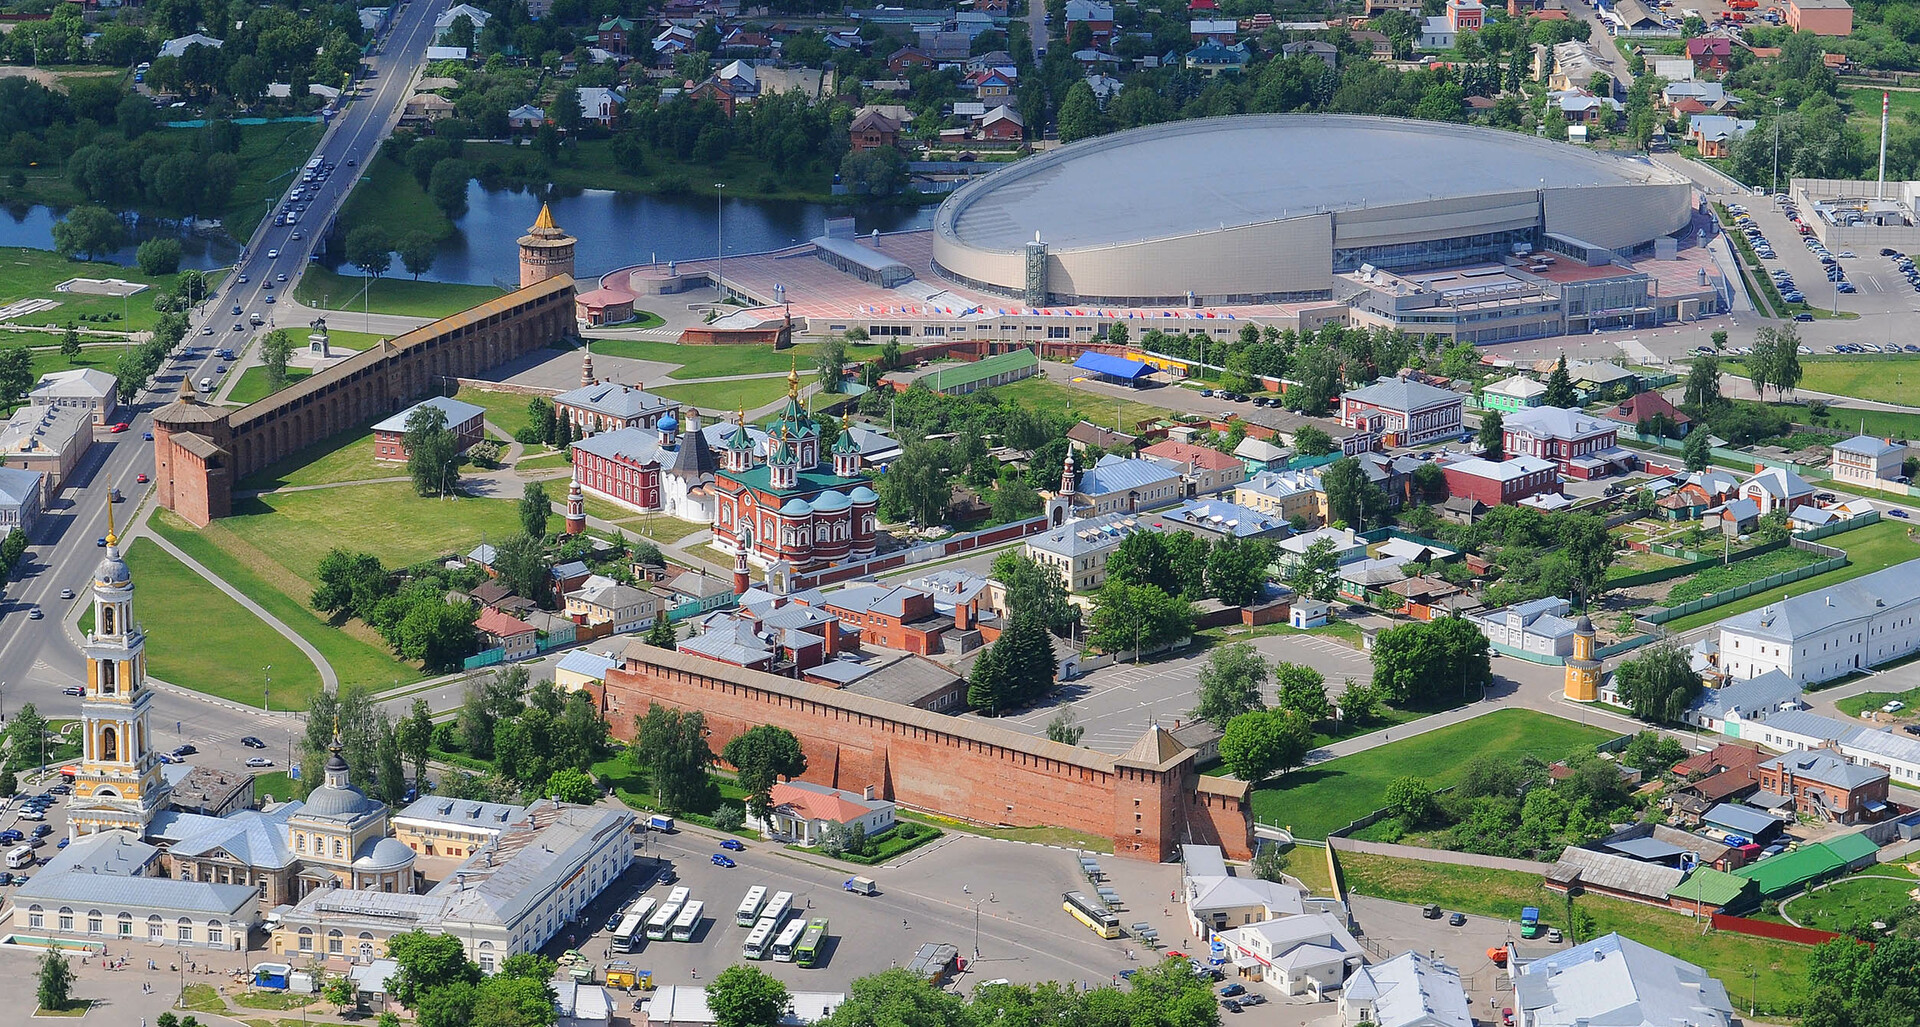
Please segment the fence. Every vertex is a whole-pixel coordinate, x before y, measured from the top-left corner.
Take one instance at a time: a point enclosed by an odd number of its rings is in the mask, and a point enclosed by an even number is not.
[[[1879,511],[1875,509],[1867,513],[1795,533],[1794,539],[1812,541],[1875,524],[1882,519]]]
[[[486,650],[468,657],[463,662],[463,669],[470,671],[503,663],[505,656],[505,647],[497,647],[493,649]]]
[[[1838,569],[1848,562],[1845,556],[1821,560],[1797,569],[1780,572],[1762,579],[1673,607],[1656,610],[1636,618],[1638,622],[1648,625],[1661,625],[1693,613],[1734,602],[1755,594]]]
[[[1449,865],[1489,868],[1543,876],[1553,864],[1526,860],[1405,845],[1361,841],[1345,837],[1329,837],[1328,844],[1330,849]]]
[[[1714,929],[1812,946],[1846,936],[1833,932],[1824,931],[1718,913],[1713,913],[1710,918]]]
[[[1566,658],[1556,655],[1530,652],[1507,645],[1489,640],[1490,650],[1503,656],[1510,657],[1543,666],[1564,666]]]
[[[1609,589],[1631,588],[1693,574],[1723,562],[1737,562],[1780,549],[1788,545],[1785,539],[1761,544],[1731,555],[1698,556],[1697,551],[1657,544],[1648,547],[1654,554],[1680,559],[1689,559],[1679,554],[1692,552],[1696,557],[1680,565],[1640,572],[1608,580],[1607,585]]]
[[[1649,643],[1655,640],[1655,635],[1643,633],[1621,641],[1605,646],[1596,647],[1593,658],[1597,660],[1604,660],[1618,654]]]

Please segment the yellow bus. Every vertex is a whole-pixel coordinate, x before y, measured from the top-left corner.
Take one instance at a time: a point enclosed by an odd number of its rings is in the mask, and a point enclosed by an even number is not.
[[[1063,909],[1101,937],[1111,939],[1120,937],[1121,932],[1117,916],[1104,904],[1077,891],[1063,893]]]

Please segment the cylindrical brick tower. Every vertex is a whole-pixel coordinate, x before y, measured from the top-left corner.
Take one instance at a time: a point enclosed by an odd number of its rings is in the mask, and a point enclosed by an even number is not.
[[[576,239],[557,226],[547,206],[544,202],[540,213],[526,235],[517,240],[520,250],[520,287],[525,288],[560,275],[573,276]]]

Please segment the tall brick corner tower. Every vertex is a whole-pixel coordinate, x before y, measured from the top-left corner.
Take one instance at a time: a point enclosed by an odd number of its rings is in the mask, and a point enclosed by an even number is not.
[[[563,274],[572,277],[574,270],[576,239],[557,226],[547,204],[543,203],[541,211],[526,235],[517,240],[520,250],[520,287],[525,288]]]

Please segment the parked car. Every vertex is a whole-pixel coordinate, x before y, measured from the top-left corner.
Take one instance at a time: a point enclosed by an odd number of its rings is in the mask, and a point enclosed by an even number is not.
[[[746,847],[740,840],[730,838],[723,840],[720,844],[720,848],[731,851],[745,851]]]
[[[1451,914],[1448,918],[1449,925],[1458,927],[1464,925],[1467,919],[1464,913],[1456,911]]]
[[[711,856],[711,864],[724,868],[735,868],[737,865],[733,859],[721,853],[716,853]]]
[[[1237,981],[1226,985],[1221,988],[1219,994],[1223,997],[1233,997],[1241,995],[1246,991],[1245,987]]]
[[[246,760],[246,766],[250,768],[269,768],[275,765],[274,761],[269,758],[256,756]]]
[[[245,736],[239,740],[242,745],[250,748],[263,749],[266,747],[264,742],[256,736]]]

